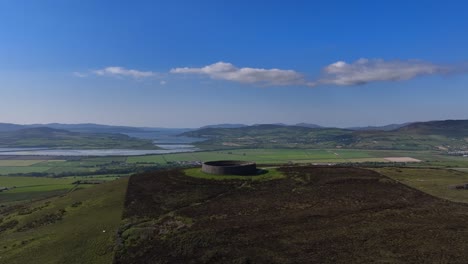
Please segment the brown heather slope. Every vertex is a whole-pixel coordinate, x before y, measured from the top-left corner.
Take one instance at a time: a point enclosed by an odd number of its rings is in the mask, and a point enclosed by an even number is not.
[[[355,168],[311,167],[286,167],[279,169],[287,175],[285,179],[262,182],[236,181],[212,181],[188,177],[180,170],[164,171],[137,175],[130,177],[123,223],[119,232],[119,248],[114,263],[465,263],[468,258],[468,206],[445,201],[426,194],[396,182],[373,171]]]

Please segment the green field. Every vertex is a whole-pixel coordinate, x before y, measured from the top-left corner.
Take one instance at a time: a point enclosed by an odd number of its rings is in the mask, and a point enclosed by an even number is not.
[[[26,204],[19,210],[11,211],[0,211],[1,219],[0,226],[7,227],[9,222],[12,227],[1,230],[0,249],[0,263],[111,263],[113,256],[113,247],[115,243],[115,235],[120,222],[128,178],[122,179],[95,186],[97,187],[76,190],[61,197],[57,197]],[[15,181],[21,184],[22,180]]]
[[[466,172],[448,169],[413,168],[378,168],[374,170],[384,175],[392,178],[402,183],[410,186],[432,195],[452,201],[468,203],[468,190],[459,190],[451,188],[453,186],[468,183],[468,171]]]
[[[40,172],[45,172],[51,168],[52,167],[32,166],[0,166],[0,175],[18,174],[21,173],[30,173],[37,172],[42,173]]]
[[[65,163],[67,161],[65,160],[56,160],[50,159],[52,160],[44,160],[38,163],[34,163],[33,166],[50,167],[59,166]]]
[[[455,170],[464,172],[468,172],[468,168],[452,168]]]
[[[29,166],[39,163],[43,162],[43,160],[0,160],[0,167],[8,166],[12,167]]]
[[[28,186],[38,186],[56,184],[70,184],[72,181],[72,179],[59,178],[37,177],[24,177],[4,176],[0,176],[0,186],[9,187],[16,186],[17,189]]]
[[[55,195],[65,193],[75,187],[75,184],[71,184],[77,180],[71,179],[59,178],[37,177],[18,177],[0,176],[0,186],[2,187],[13,188],[7,191],[0,192],[0,205],[14,202],[27,201],[38,199]]]
[[[81,176],[74,176],[62,177],[65,179],[73,179],[74,181],[83,180],[93,180],[110,181],[118,179],[121,177],[125,176],[129,176],[131,174],[122,174],[114,175],[116,174],[111,174],[109,175],[99,175]]]
[[[13,160],[8,159],[0,160],[0,175],[11,175],[34,176],[63,176],[59,174],[68,174],[65,176],[74,176],[69,174],[75,173],[78,175],[93,175],[97,170],[104,169],[114,169],[125,168],[127,157],[103,157],[89,158],[85,157],[81,158],[72,158],[69,160],[57,160],[53,159],[47,160],[47,157],[43,157],[44,160],[27,160],[27,156],[23,161],[20,156]],[[39,173],[41,175],[29,175],[29,174]]]
[[[240,149],[238,150],[208,151],[189,153],[158,155],[153,155],[133,157],[128,157],[127,162],[132,163],[146,162],[161,163],[180,161],[197,161],[220,160],[228,159],[229,160],[253,160],[257,162],[264,163],[310,162],[320,161],[331,162],[346,162],[347,159],[365,159],[375,157],[366,150],[319,150],[313,149],[309,150],[297,149]]]
[[[0,175],[45,176],[57,177],[72,176],[82,176],[100,174],[127,174],[149,166],[164,167],[211,160],[245,160],[254,161],[260,164],[312,163],[322,164],[339,163],[381,163],[388,162],[384,157],[409,157],[421,160],[421,163],[408,163],[407,166],[457,168],[468,168],[468,157],[450,156],[438,151],[413,151],[379,150],[341,149],[238,149],[233,150],[204,151],[189,153],[180,153],[160,155],[153,155],[122,157],[77,157],[66,160],[57,160],[53,158],[49,160],[45,157],[36,160],[20,159],[22,158],[0,160]]]
[[[188,153],[157,155],[153,155],[130,157],[127,160],[128,163],[145,163],[166,164],[167,162],[186,161],[232,160],[251,160],[260,163],[332,163],[365,162],[389,162],[382,158],[389,157],[411,157],[425,161],[418,165],[448,167],[446,166],[459,167],[468,167],[468,158],[444,155],[440,152],[430,151],[408,151],[374,150],[328,149],[319,150],[314,149],[239,149],[235,150],[207,151]],[[412,164],[416,166],[419,164]]]

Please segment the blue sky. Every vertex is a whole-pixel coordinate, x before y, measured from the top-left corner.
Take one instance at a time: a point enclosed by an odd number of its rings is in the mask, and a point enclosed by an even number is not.
[[[82,123],[86,122],[142,126],[191,127],[219,123],[291,123],[306,122],[339,127],[382,124],[441,119],[468,119],[468,41],[466,12],[468,5],[465,1],[378,1],[104,1],[0,0],[0,122],[25,123]]]

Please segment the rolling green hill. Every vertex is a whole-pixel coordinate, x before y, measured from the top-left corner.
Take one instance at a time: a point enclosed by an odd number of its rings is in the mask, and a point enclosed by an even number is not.
[[[374,130],[355,131],[346,129],[332,128],[311,128],[295,126],[267,125],[259,125],[236,128],[209,128],[183,133],[184,136],[201,137],[207,138],[209,140],[197,143],[198,146],[205,149],[228,148],[331,148],[387,149],[406,150],[435,150],[439,149],[454,150],[468,150],[468,120],[448,120],[446,121],[437,121],[414,123],[392,131]]]
[[[71,132],[66,130],[43,127],[39,127],[37,128],[29,128],[16,131],[0,132],[0,147],[36,147],[59,148],[89,148],[93,149],[106,148],[116,149],[116,148],[139,149],[156,149],[151,140],[147,140],[134,138],[122,134],[100,133],[91,133]]]
[[[411,124],[398,129],[397,131],[402,133],[406,133],[428,135],[442,135],[452,137],[468,137],[468,120],[443,120],[445,121],[440,121],[420,122]]]

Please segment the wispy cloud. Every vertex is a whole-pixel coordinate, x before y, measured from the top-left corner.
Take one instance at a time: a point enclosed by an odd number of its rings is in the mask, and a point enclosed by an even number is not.
[[[314,83],[314,85],[329,84],[344,86],[351,85],[360,85],[380,81],[400,81],[412,79],[419,76],[441,74],[451,71],[448,67],[442,66],[427,62],[416,60],[411,60],[403,61],[399,60],[389,61],[385,61],[381,59],[361,59],[349,64],[343,61],[339,61],[329,65],[323,69],[323,74],[321,78]]]
[[[441,74],[452,71],[448,67],[418,60],[409,60],[405,61],[399,60],[389,61],[385,61],[381,59],[360,59],[352,63],[347,63],[343,61],[339,61],[331,64],[323,68],[321,77],[314,81],[310,81],[305,78],[303,74],[293,70],[270,69],[254,68],[239,68],[230,63],[223,62],[219,62],[199,68],[174,68],[169,72],[178,74],[182,73],[191,74],[205,75],[215,79],[233,81],[242,83],[259,84],[270,86],[302,85],[312,87],[323,85],[335,85],[344,86],[359,85],[381,81],[402,81],[412,79],[419,76]]]
[[[303,75],[293,70],[269,69],[255,68],[239,68],[230,63],[222,62],[218,62],[216,63],[199,68],[187,68],[189,67],[171,69],[170,73],[179,74],[196,74],[209,76],[210,78],[251,84],[272,85],[278,86],[291,85],[305,84],[305,80]]]
[[[110,66],[112,67],[107,67],[102,69],[96,70],[93,71],[93,73],[99,76],[107,76],[122,77],[143,78],[148,77],[152,77],[158,75],[154,72],[150,71],[142,71],[131,69],[127,69],[122,67],[114,66]]]
[[[175,74],[189,74],[202,75],[214,79],[264,86],[304,86],[313,87],[327,85],[349,86],[366,84],[375,82],[388,81],[403,81],[426,75],[457,74],[468,73],[468,66],[460,65],[441,65],[419,60],[397,60],[387,61],[380,59],[368,59],[362,58],[350,63],[343,61],[338,61],[323,68],[321,74],[314,80],[307,79],[303,74],[295,70],[254,68],[246,67],[240,68],[230,63],[224,62],[219,62],[202,67],[183,67],[170,69],[170,73]],[[83,78],[92,75],[118,77],[128,77],[138,79],[150,77],[159,77],[160,80],[166,74],[150,71],[142,71],[134,69],[127,69],[123,67],[113,66],[87,72],[73,72],[74,76]],[[159,85],[165,85],[167,80],[161,80]]]
[[[71,73],[76,77],[83,78],[88,76],[86,73],[76,72]]]

